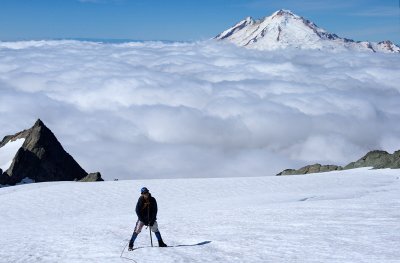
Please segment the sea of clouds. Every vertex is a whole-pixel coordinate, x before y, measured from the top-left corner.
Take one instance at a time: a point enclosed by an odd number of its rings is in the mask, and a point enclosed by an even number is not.
[[[120,44],[70,41],[55,41],[0,42],[0,137],[30,128],[38,117],[53,131],[66,150],[89,172],[100,171],[105,179],[244,176],[274,175],[286,168],[296,168],[316,162],[343,165],[359,158],[370,150],[379,149],[391,152],[400,149],[400,56],[396,54],[351,53],[330,53],[318,51],[257,51],[211,41],[191,43],[136,42]]]

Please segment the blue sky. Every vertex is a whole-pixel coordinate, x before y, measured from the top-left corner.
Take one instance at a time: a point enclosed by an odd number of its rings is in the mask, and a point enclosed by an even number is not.
[[[400,44],[400,15],[399,0],[293,0],[193,0],[0,0],[0,40],[50,39],[55,38],[78,38],[117,39],[191,41],[211,38],[246,17],[261,18],[269,15],[279,9],[287,9],[314,22],[321,27],[340,36],[360,40],[380,41],[388,39]]]

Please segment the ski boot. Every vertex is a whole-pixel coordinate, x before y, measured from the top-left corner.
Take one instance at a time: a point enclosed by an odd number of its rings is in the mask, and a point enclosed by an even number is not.
[[[133,250],[134,242],[138,234],[134,232],[133,233],[131,239],[129,243],[128,251],[132,251]]]
[[[158,231],[156,232],[155,233],[155,234],[157,238],[159,246],[160,247],[167,247],[167,246],[163,241],[161,235],[159,231]]]
[[[129,244],[128,251],[132,251],[133,249],[133,242],[129,242]]]
[[[162,238],[161,240],[158,240],[159,247],[167,247],[167,245],[163,242]]]

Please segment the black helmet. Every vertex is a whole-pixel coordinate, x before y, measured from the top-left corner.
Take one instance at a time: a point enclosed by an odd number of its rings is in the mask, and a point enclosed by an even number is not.
[[[146,187],[142,187],[141,190],[141,194],[149,193],[149,191]]]

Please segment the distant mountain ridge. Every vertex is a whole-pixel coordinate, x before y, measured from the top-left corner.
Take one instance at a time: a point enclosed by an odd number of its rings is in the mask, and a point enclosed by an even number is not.
[[[379,42],[355,41],[351,39],[342,38],[319,27],[314,23],[287,10],[278,10],[270,16],[258,20],[248,17],[235,25],[216,36],[214,39],[228,41],[240,46],[262,50],[272,50],[289,48],[304,49],[313,49],[339,51],[349,50],[391,53],[400,53],[400,47],[388,40]]]
[[[341,170],[345,170],[364,167],[372,167],[375,169],[382,169],[387,168],[396,169],[400,169],[400,150],[396,151],[392,154],[385,151],[379,150],[375,150],[369,152],[364,156],[358,160],[350,163],[344,167],[335,165],[324,165],[318,164],[308,165],[296,170],[297,169],[287,169],[277,174],[278,176],[285,175],[295,175],[326,172]]]

